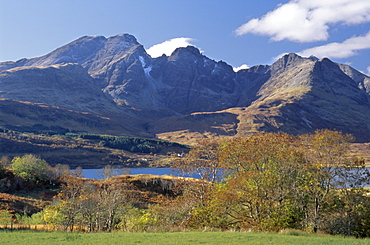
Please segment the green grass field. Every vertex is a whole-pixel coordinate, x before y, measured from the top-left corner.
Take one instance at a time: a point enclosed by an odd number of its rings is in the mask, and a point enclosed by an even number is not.
[[[286,245],[291,244],[297,244],[301,245],[316,244],[324,245],[331,244],[336,245],[347,244],[355,245],[370,244],[370,239],[364,239],[346,238],[338,236],[318,235],[307,234],[300,232],[288,232],[285,234],[267,233],[247,232],[182,232],[160,233],[123,233],[119,232],[113,233],[74,233],[52,232],[16,231],[0,231],[0,244],[16,244],[20,245],[24,244],[28,245],[35,244],[39,245],[44,244],[103,244],[107,245],[114,244],[164,244],[168,245],[173,244],[249,244],[257,245],[262,244],[270,244],[277,245],[282,244]]]

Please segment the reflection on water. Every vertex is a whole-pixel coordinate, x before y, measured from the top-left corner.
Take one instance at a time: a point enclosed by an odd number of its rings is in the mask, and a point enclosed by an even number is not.
[[[113,170],[113,175],[128,174],[132,175],[143,174],[164,175],[179,175],[171,168],[123,168],[125,169],[121,169]],[[101,169],[83,169],[83,177],[91,179],[102,179],[104,178],[104,174],[103,174]]]

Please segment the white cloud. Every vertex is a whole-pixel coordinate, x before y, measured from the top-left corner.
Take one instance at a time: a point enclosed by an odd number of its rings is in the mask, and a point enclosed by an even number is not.
[[[370,76],[370,66],[368,66],[367,69],[367,75]]]
[[[165,54],[166,56],[170,56],[175,49],[181,47],[186,47],[193,44],[191,42],[195,41],[196,40],[191,38],[179,37],[181,38],[176,38],[168,40],[162,43],[158,44],[155,45],[146,50],[149,55],[153,58],[159,57]]]
[[[327,40],[328,35],[329,24],[340,23],[348,25],[370,22],[370,0],[291,0],[290,2],[280,5],[274,10],[259,18],[252,19],[235,30],[236,35],[243,35],[249,33],[271,36],[271,39],[275,41],[288,40],[299,42],[307,42]]]
[[[242,66],[237,67],[233,67],[233,70],[236,72],[240,71],[239,70],[251,68],[247,65],[245,64],[240,65]]]
[[[341,43],[336,42],[304,50],[297,54],[307,57],[313,55],[319,58],[327,57],[330,58],[345,58],[357,55],[357,51],[370,48],[370,31],[364,36],[352,37],[348,39]]]

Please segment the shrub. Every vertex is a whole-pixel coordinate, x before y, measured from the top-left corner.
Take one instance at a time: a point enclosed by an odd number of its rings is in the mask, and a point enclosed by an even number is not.
[[[45,181],[47,178],[46,172],[48,168],[48,165],[46,161],[39,158],[31,154],[21,157],[17,157],[13,158],[12,162],[11,167],[13,171],[14,175],[28,181],[38,182],[41,181]]]

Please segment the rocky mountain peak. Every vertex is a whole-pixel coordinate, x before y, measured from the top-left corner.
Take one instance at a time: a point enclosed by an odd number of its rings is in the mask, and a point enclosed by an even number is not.
[[[136,64],[135,67],[139,67],[141,69],[151,63],[151,58],[147,54],[142,45],[138,43],[135,37],[129,34],[121,34],[123,35],[118,35],[107,38],[105,43],[89,60],[82,64],[88,71],[91,76],[100,82],[103,89],[108,85],[117,84],[122,85],[124,79],[124,75],[129,67],[133,68],[132,65]],[[111,87],[108,91],[112,91]],[[144,61],[145,65],[142,65]]]
[[[123,35],[119,35],[113,36],[108,38],[104,48],[104,50],[109,50],[113,51],[120,52],[124,51],[133,47],[139,45],[135,37],[129,34],[121,34]]]
[[[118,40],[128,43],[134,44],[138,44],[138,42],[135,36],[125,33],[127,34],[119,34],[108,38],[108,42],[110,40]]]
[[[198,48],[188,45],[190,46],[184,47],[180,47],[175,49],[171,55],[170,54],[169,60],[175,60],[179,58],[186,58],[195,59],[201,56],[201,54]]]
[[[307,58],[313,61],[317,61],[320,60],[316,57],[312,55],[309,57]]]
[[[106,41],[106,38],[102,36],[84,36],[68,44],[63,46],[48,54],[44,56],[28,60],[25,65],[28,66],[35,66],[50,65],[64,63],[77,63],[81,64],[92,58],[97,51],[103,47]]]
[[[304,58],[294,53],[291,53],[287,54],[278,59],[271,67],[272,72],[276,72],[278,71],[280,72],[286,69],[290,66],[293,66],[298,64],[299,63],[309,60],[311,61],[311,59]]]

